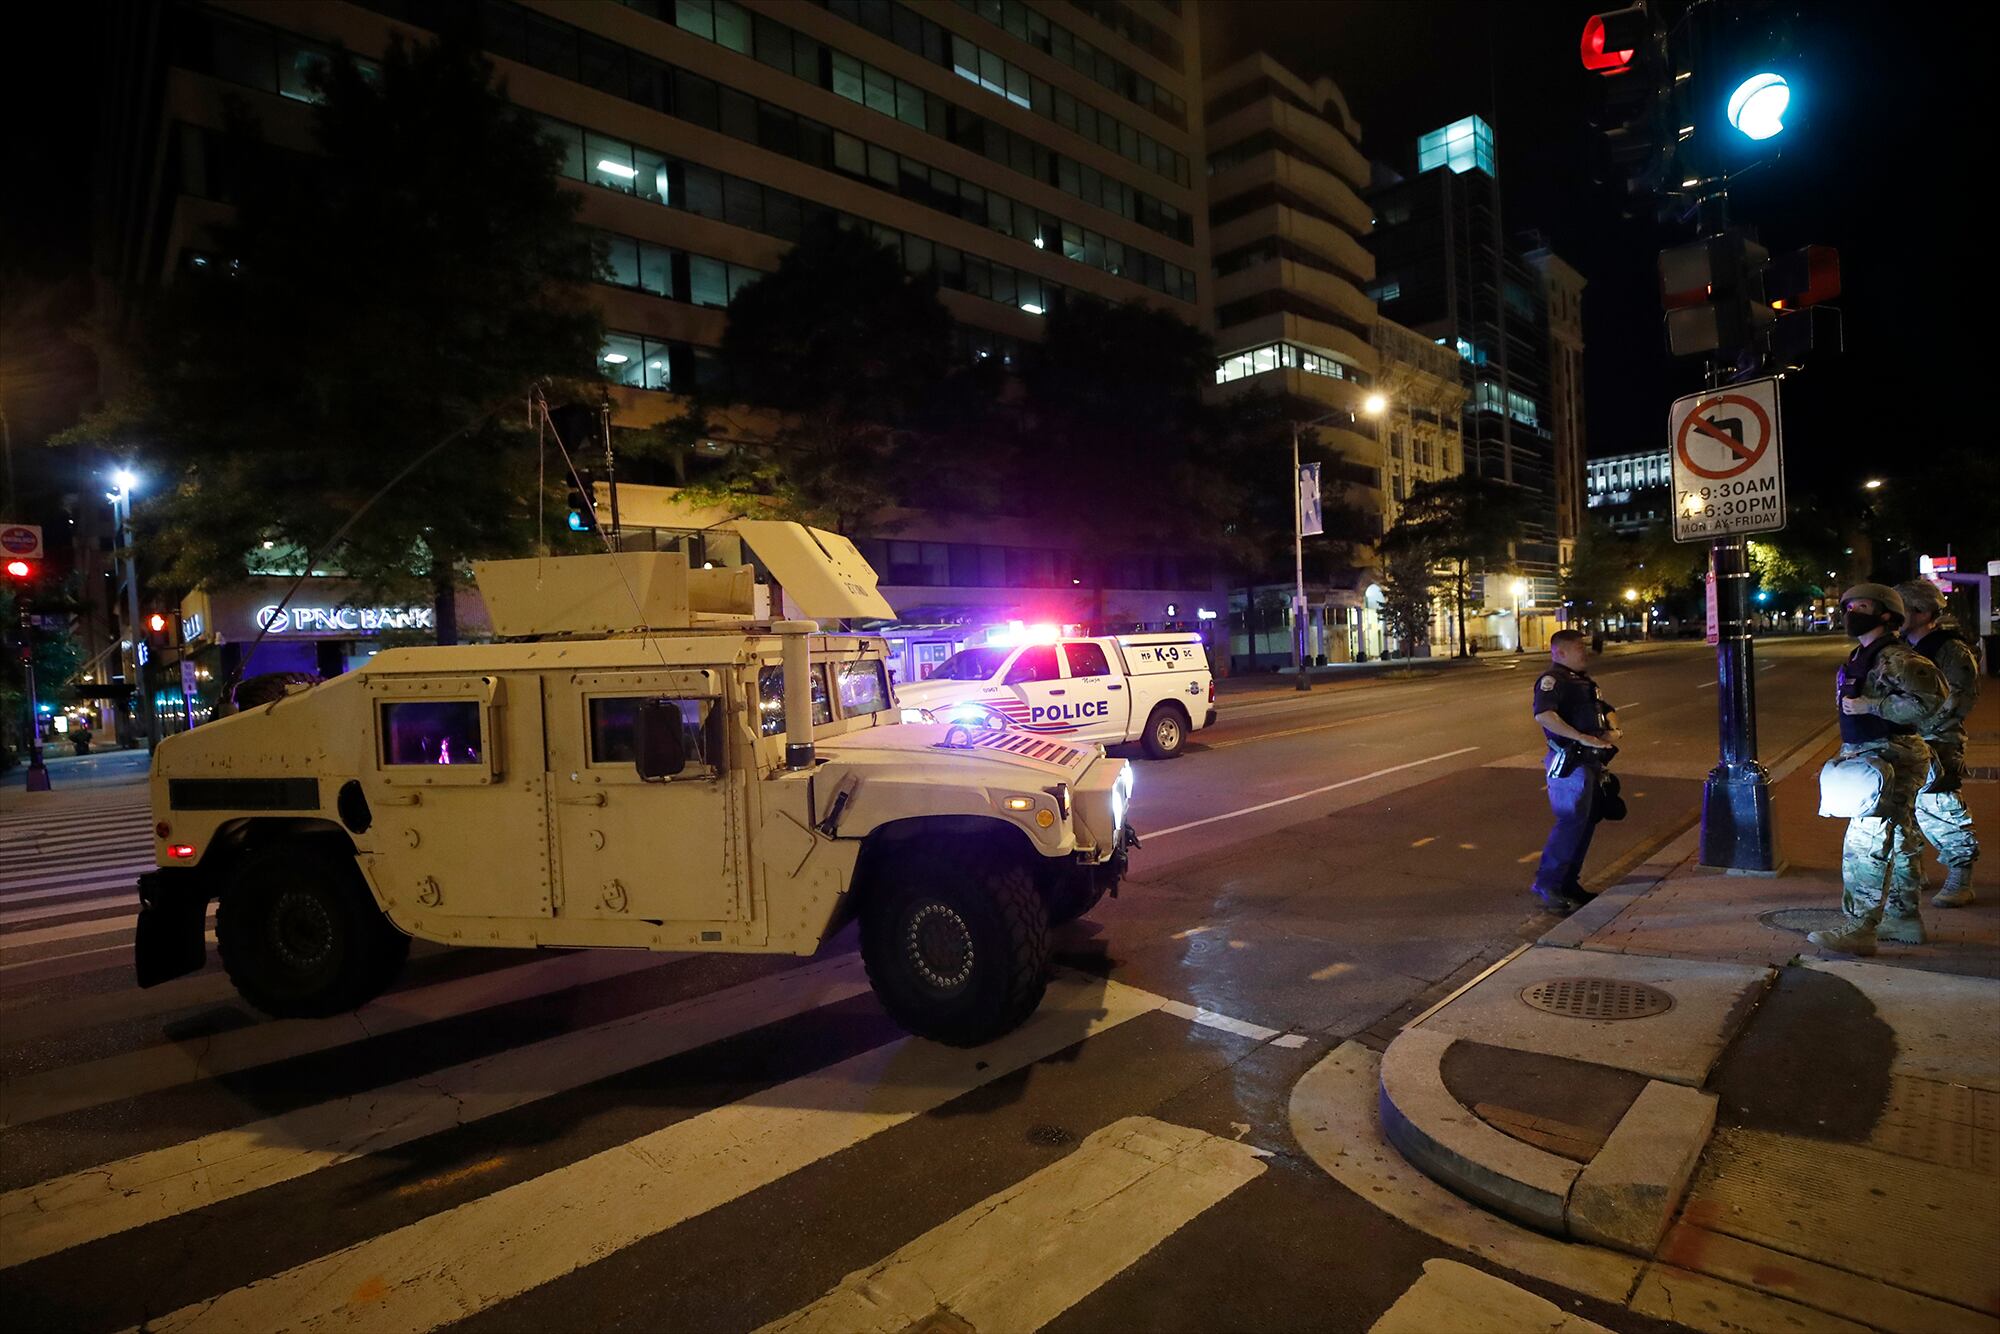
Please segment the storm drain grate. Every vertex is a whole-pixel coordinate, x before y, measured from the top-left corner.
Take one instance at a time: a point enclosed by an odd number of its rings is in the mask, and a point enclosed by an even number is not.
[[[1649,1017],[1669,1011],[1675,1005],[1672,996],[1662,989],[1645,984],[1602,978],[1576,977],[1549,979],[1533,984],[1520,993],[1522,1000],[1530,1006],[1550,1013],[1589,1020],[1619,1020]]]
[[[1848,921],[1838,908],[1794,908],[1769,911],[1759,915],[1759,921],[1773,928],[1802,934],[1817,930],[1841,930]]]

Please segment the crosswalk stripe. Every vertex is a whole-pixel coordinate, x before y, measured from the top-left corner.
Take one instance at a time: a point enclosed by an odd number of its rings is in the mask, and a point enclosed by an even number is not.
[[[25,870],[42,871],[52,869],[72,868],[81,870],[112,863],[125,863],[144,858],[148,859],[153,840],[148,837],[142,840],[136,838],[119,840],[116,844],[101,846],[95,842],[75,848],[43,848],[23,857],[9,857],[9,863],[16,868],[5,877],[9,883]]]
[[[62,898],[81,898],[93,895],[107,896],[122,890],[136,893],[136,875],[123,876],[106,876],[99,879],[80,882],[62,887],[13,892],[0,892],[0,903],[14,904],[39,902]]]
[[[927,1321],[942,1329],[1036,1331],[1139,1260],[1182,1227],[1266,1170],[1259,1151],[1247,1145],[1140,1115],[1123,1119],[1088,1136],[1074,1152],[919,1237],[875,1266],[851,1273],[820,1301],[764,1327],[760,1334],[900,1334]]]
[[[0,935],[0,956],[22,949],[42,944],[133,930],[136,926],[137,913],[129,913],[118,917],[102,918]]]
[[[83,914],[133,909],[137,901],[135,895],[113,891],[69,901],[0,912],[0,927],[13,926],[23,923],[63,918],[81,918]],[[12,933],[0,931],[0,941],[5,941]]]
[[[148,1331],[284,1329],[302,1334],[340,1329],[426,1331],[467,1318],[790,1175],[1099,1033],[1157,1009],[1162,998],[1101,980],[1061,974],[1051,985],[1040,1011],[1012,1033],[972,1051],[905,1037],[543,1174],[149,1321]]]
[[[93,868],[87,873],[76,871],[55,872],[15,879],[0,887],[0,897],[5,897],[9,891],[31,889],[54,885],[122,881],[126,883],[136,883],[138,875],[153,868],[155,863],[151,857],[139,860],[130,860]]]
[[[314,1171],[463,1125],[860,994],[869,987],[857,957],[782,972],[712,994],[663,1006],[380,1087],[0,1194],[0,1269],[304,1176]]]
[[[663,966],[692,956],[588,951],[537,960],[513,967],[389,993],[350,1014],[326,1019],[271,1021],[213,1035],[196,1046],[172,1041],[72,1066],[20,1076],[0,1082],[0,1129],[379,1037],[432,1022]]]

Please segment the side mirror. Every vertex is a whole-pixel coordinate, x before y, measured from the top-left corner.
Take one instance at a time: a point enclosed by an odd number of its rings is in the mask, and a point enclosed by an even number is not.
[[[635,723],[634,754],[637,773],[643,780],[658,781],[679,774],[685,768],[686,760],[682,716],[678,703],[669,699],[651,699],[640,702]]]

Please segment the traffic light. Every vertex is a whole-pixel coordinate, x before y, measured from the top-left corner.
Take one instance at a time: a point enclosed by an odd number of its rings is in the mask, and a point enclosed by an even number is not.
[[[1688,356],[1745,348],[1776,320],[1776,312],[1765,298],[1764,275],[1770,261],[1768,251],[1741,231],[1733,230],[1660,251],[1658,260],[1668,348],[1674,356]]]
[[[26,559],[14,558],[7,561],[4,568],[9,579],[18,583],[25,583],[33,579],[36,572],[34,563]]]
[[[168,621],[162,613],[156,612],[150,615],[147,620],[147,627],[150,632],[155,635],[163,634],[167,627]]]
[[[566,524],[572,532],[581,533],[597,532],[598,526],[594,503],[583,489],[572,487],[567,494],[568,515]]]
[[[1582,68],[1596,76],[1597,105],[1591,119],[1598,134],[1598,161],[1595,174],[1600,183],[1621,185],[1632,196],[1660,193],[1671,185],[1677,138],[1674,108],[1678,80],[1665,23],[1643,2],[1592,16],[1586,21],[1579,46]]]

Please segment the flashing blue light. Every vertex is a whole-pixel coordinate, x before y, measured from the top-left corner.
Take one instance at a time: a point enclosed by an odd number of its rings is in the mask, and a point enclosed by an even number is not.
[[[1733,127],[1750,139],[1760,141],[1774,137],[1784,129],[1783,118],[1791,99],[1790,86],[1784,77],[1774,72],[1764,71],[1752,75],[1741,83],[1730,96],[1727,106],[1727,118]]]
[[[1769,592],[1765,590],[1759,590],[1755,596],[1756,601],[1760,603],[1768,602]]]
[[[572,510],[568,512],[567,526],[571,531],[580,533],[587,530],[587,524],[581,512],[576,510]]]

